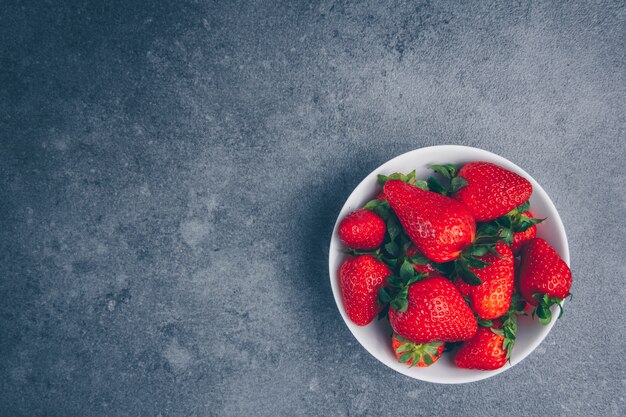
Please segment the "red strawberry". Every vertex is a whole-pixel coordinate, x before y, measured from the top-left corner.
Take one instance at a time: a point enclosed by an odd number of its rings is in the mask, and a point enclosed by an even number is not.
[[[424,255],[435,262],[446,262],[457,258],[463,249],[471,243],[476,231],[475,221],[470,211],[460,203],[448,197],[416,187],[398,180],[389,180],[384,187],[384,191],[389,203],[411,240]]]
[[[483,283],[476,286],[469,285],[461,279],[457,279],[455,283],[458,287],[461,293],[468,298],[473,309],[481,319],[488,320],[500,317],[508,311],[511,301],[511,297],[515,286],[514,267],[514,257],[510,249],[506,244],[499,242],[494,249],[500,254],[500,258],[491,252],[477,258],[488,265],[483,268],[470,268]]]
[[[413,263],[414,269],[419,273],[427,275],[440,275],[440,272],[436,269],[433,266],[430,262],[426,262],[422,264]],[[414,245],[411,245],[406,251],[406,257],[413,257],[422,255],[418,248]]]
[[[504,334],[496,334],[489,328],[480,326],[473,337],[461,346],[455,355],[455,364],[460,368],[486,370],[492,370],[500,368],[505,365],[507,358],[507,352],[503,346],[505,338]]]
[[[513,233],[513,241],[511,245],[511,249],[514,254],[518,253],[524,243],[530,240],[536,236],[537,230],[536,224],[530,227],[522,232]],[[521,215],[531,219],[535,217],[528,211],[527,211]]]
[[[364,255],[348,258],[341,266],[339,272],[341,291],[347,315],[356,325],[363,326],[369,324],[377,315],[380,311],[381,307],[378,303],[378,295],[380,288],[392,273],[387,266],[370,255]]]
[[[572,282],[571,272],[567,264],[563,261],[555,250],[544,240],[540,238],[534,238],[524,244],[521,250],[521,262],[519,276],[519,291],[527,302],[538,307],[535,311],[544,325],[551,321],[550,306],[556,304],[560,305],[561,300],[569,295]]]
[[[338,233],[341,240],[349,248],[361,250],[369,250],[374,249],[381,245],[383,241],[386,229],[385,222],[377,215],[371,211],[363,209],[359,209],[346,216],[341,222],[339,226]]]
[[[390,307],[388,314],[390,323],[394,331],[401,337],[413,343],[419,344],[437,342],[451,342],[470,339],[476,331],[477,325],[475,317],[456,287],[448,280],[442,277],[430,277],[412,284],[408,289],[405,311],[397,311]]]
[[[427,367],[431,365],[441,357],[444,349],[445,343],[441,342],[437,342],[428,344],[415,344],[408,341],[393,333],[392,338],[392,348],[396,357],[401,363],[405,363],[410,366]]]
[[[458,176],[466,179],[467,185],[454,193],[453,197],[468,207],[474,214],[476,221],[488,221],[502,216],[527,201],[532,193],[532,186],[530,182],[517,174],[491,163],[485,162],[472,162],[467,164],[459,171]]]
[[[375,200],[386,200],[386,197],[383,191],[381,191],[375,198]]]

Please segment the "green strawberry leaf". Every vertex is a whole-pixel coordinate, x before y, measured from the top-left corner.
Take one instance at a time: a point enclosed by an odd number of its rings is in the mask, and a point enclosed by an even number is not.
[[[395,257],[399,256],[400,249],[397,244],[393,241],[391,241],[384,246],[385,250],[391,255]]]
[[[528,199],[527,201],[518,207],[516,208],[517,212],[521,214],[529,210],[530,208],[530,202]]]
[[[400,355],[399,359],[398,359],[400,363],[406,363],[411,359],[413,354],[409,351],[410,352],[406,352],[401,355]]]
[[[398,276],[394,275],[387,277],[387,286],[391,288],[398,288],[402,287],[404,283],[402,279]]]
[[[424,274],[417,274],[415,275],[407,281],[406,285],[409,286],[414,283],[419,281],[426,277],[426,275]]]
[[[469,184],[468,183],[463,177],[456,177],[451,180],[451,187],[450,192],[454,193],[458,191]]]
[[[486,255],[489,251],[488,247],[485,245],[480,244],[478,245],[473,245],[469,247],[467,251],[469,255],[474,256],[478,256],[478,257]]]
[[[505,228],[511,228],[512,224],[512,221],[511,216],[506,215],[502,217],[498,219],[497,218],[497,223],[501,226]]]
[[[509,311],[514,313],[518,315],[523,315],[525,314],[524,310],[526,306],[526,302],[525,301],[522,297],[520,293],[516,293],[512,295]]]
[[[455,263],[456,262],[452,261],[451,262],[441,263],[431,263],[432,266],[443,275],[449,278],[449,280],[454,273],[455,269]]]
[[[382,259],[386,264],[393,268],[397,265],[398,261],[398,258],[390,258],[383,256]]]
[[[513,240],[513,231],[509,228],[503,228],[500,233],[500,237],[503,241],[504,242],[509,245],[512,244]]]
[[[375,199],[370,201],[362,208],[372,211],[379,216],[384,220],[387,220],[392,212],[387,200],[377,200]]]
[[[387,181],[392,180],[400,180],[407,183],[412,183],[415,179],[415,171],[413,171],[407,175],[400,173],[396,172],[391,174],[387,176],[383,175],[378,175],[377,178],[378,182],[381,187],[384,186]]]
[[[391,300],[391,296],[388,291],[386,287],[381,286],[379,290],[378,298],[378,302],[380,305],[384,305],[390,302]]]
[[[504,335],[504,331],[501,329],[496,329],[492,327],[493,328],[490,328],[491,331],[496,334],[499,335],[503,336]]]
[[[396,353],[399,353],[407,351],[409,348],[410,350],[410,343],[403,343],[396,349]]]
[[[408,306],[408,302],[406,298],[400,298],[396,297],[395,299],[391,301],[390,305],[393,310],[397,312],[404,312],[407,310]]]
[[[525,303],[522,299],[519,293],[513,295],[509,309],[503,317],[502,327],[498,334],[504,335],[503,348],[506,352],[506,359],[510,361],[511,352],[516,340],[517,324],[518,316],[525,315],[524,309]]]
[[[427,354],[424,354],[423,359],[425,364],[427,365],[431,365],[433,363],[433,359],[432,359],[431,355]]]
[[[497,237],[499,234],[501,228],[497,225],[492,223],[484,223],[479,226],[479,227],[477,231],[477,241],[481,238],[492,237]]]
[[[455,263],[455,268],[457,275],[461,277],[467,284],[474,286],[482,284],[482,280],[473,272],[472,272],[462,260],[457,260]]]
[[[401,266],[400,271],[400,276],[403,280],[408,281],[416,275],[416,272],[413,266],[409,261],[405,260],[404,261]]]
[[[551,313],[550,309],[543,304],[539,304],[535,309],[535,313],[539,319],[542,325],[546,325],[550,323],[551,321]]]
[[[479,325],[483,327],[487,327],[492,328],[494,324],[492,320],[486,320],[478,318],[477,317],[477,321]]]
[[[511,321],[507,321],[503,327],[503,331],[506,339],[514,339],[516,334],[517,329],[517,325],[515,322],[514,326]]]
[[[437,179],[432,176],[428,178],[427,183],[429,190],[440,194],[447,195],[447,190],[441,185]]]
[[[490,265],[490,264],[479,259],[473,256],[462,256],[464,257],[460,260],[470,267],[477,269],[482,269]]]
[[[431,165],[430,168],[432,170],[439,173],[445,177],[449,179],[451,179],[455,177],[457,171],[455,165],[451,164],[445,164],[441,165]]]
[[[536,315],[539,319],[542,325],[546,325],[551,322],[552,314],[551,309],[550,309],[552,305],[557,305],[560,311],[558,318],[562,317],[563,313],[563,309],[561,304],[564,299],[556,297],[551,297],[547,294],[536,293],[532,296],[539,301],[539,305],[534,310],[532,315],[533,319]]]
[[[542,222],[547,219],[545,219],[531,218],[527,216],[521,216],[519,220],[513,225],[513,231],[518,233],[523,232],[527,230],[533,226]]]
[[[412,184],[413,185],[424,190],[429,191],[429,187],[427,181],[423,180],[417,180],[417,179],[413,181]]]
[[[496,250],[496,245],[494,244],[487,246],[487,247],[490,253],[494,254],[496,257],[500,258],[504,257]]]
[[[396,219],[395,216],[389,216],[388,220],[387,221],[387,232],[389,235],[391,241],[395,240],[396,237],[400,234],[401,230],[401,228]]]

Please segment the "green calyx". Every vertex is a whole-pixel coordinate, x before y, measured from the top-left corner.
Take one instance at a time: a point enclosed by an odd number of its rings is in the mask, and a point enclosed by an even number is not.
[[[497,243],[505,240],[502,234],[504,227],[494,222],[481,223],[477,228],[476,235],[472,244],[467,250],[472,250],[477,254],[485,254],[490,252],[499,257],[502,256],[494,249]]]
[[[440,165],[431,165],[429,168],[443,176],[448,183],[448,185],[442,185],[437,178],[432,176],[428,178],[427,183],[429,190],[444,195],[449,196],[467,185],[467,181],[463,178],[457,176],[458,171],[455,165],[451,164],[442,164]]]
[[[378,299],[379,305],[389,305],[395,312],[405,312],[408,307],[408,290],[411,285],[425,278],[425,274],[417,273],[413,265],[408,259],[404,259],[398,269],[398,275],[393,275],[387,278],[386,285],[381,287],[379,291]]]
[[[381,246],[378,250],[380,253],[380,259],[391,267],[395,267],[399,260],[406,253],[406,249],[410,246],[411,242],[401,226],[397,217],[386,200],[370,200],[363,208],[374,212],[385,221],[386,227],[385,237]]]
[[[513,242],[514,234],[523,232],[535,225],[544,221],[546,219],[531,218],[524,214],[530,207],[529,201],[526,201],[525,203],[499,218],[487,223],[490,227],[498,229],[498,237],[505,243],[509,245]]]
[[[487,223],[483,223],[477,230],[476,235],[472,244],[463,250],[461,254],[454,262],[454,270],[455,274],[468,284],[474,286],[482,284],[482,280],[469,268],[477,269],[481,269],[490,265],[479,258],[489,253],[493,253],[496,257],[502,257],[496,250],[497,243],[503,239],[500,236],[501,228],[493,224]]]
[[[375,199],[368,202],[363,208],[367,210],[372,211],[384,220],[388,219],[389,215],[392,211],[387,200],[377,200]]]
[[[544,221],[546,219],[531,218],[524,214],[529,209],[530,205],[528,201],[501,217],[488,222],[482,223],[478,226],[476,237],[473,246],[486,245],[490,251],[499,256],[495,250],[495,244],[500,241],[508,245],[512,244],[514,238],[514,234],[523,232],[527,230],[531,227]]]
[[[426,190],[428,190],[428,185],[426,181],[422,180],[416,179],[415,174],[415,169],[408,174],[394,173],[388,176],[382,175],[378,175],[377,179],[381,187],[383,187],[387,181],[392,180],[399,180]]]
[[[438,263],[434,262],[428,258],[420,252],[417,252],[415,255],[405,258],[414,265],[422,266],[429,265],[437,271],[443,276],[450,277],[451,273],[453,272],[454,266],[453,262]]]
[[[495,251],[495,243],[482,243],[475,241],[475,243],[463,250],[463,251],[459,257],[453,261],[454,269],[454,274],[470,285],[475,286],[482,284],[482,281],[470,267],[474,269],[482,269],[490,265],[488,263],[478,258],[485,255],[491,251]]]
[[[492,328],[494,324],[492,320],[485,320],[478,317],[476,319],[478,323],[479,326],[488,328]]]
[[[492,326],[486,326],[491,327],[491,331],[499,335],[504,336],[503,344],[503,348],[506,352],[506,358],[510,363],[510,358],[513,346],[515,345],[516,339],[516,334],[518,326],[518,317],[526,314],[524,310],[527,305],[520,295],[517,293],[512,296],[511,304],[508,311],[502,316],[502,326],[496,329]]]
[[[402,344],[396,349],[396,353],[400,355],[398,359],[399,363],[408,363],[411,367],[415,366],[423,360],[426,365],[431,365],[439,356],[439,349],[444,342],[437,342],[425,344],[415,344],[401,337],[396,334],[395,336]]]
[[[563,309],[561,304],[564,298],[552,297],[551,298],[548,294],[536,293],[532,295],[539,303],[535,309],[532,314],[532,319],[536,316],[538,317],[542,325],[548,325],[552,319],[552,315],[551,306],[558,305],[560,311],[558,318],[562,317],[563,313]]]
[[[468,258],[460,257],[454,261],[455,273],[458,276],[465,282],[470,285],[475,286],[482,284],[483,281],[469,268],[467,261]],[[477,257],[472,259],[478,261]]]

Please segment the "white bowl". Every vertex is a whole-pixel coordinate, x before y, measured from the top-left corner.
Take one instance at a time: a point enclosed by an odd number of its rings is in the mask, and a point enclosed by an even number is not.
[[[570,261],[568,245],[565,231],[557,210],[547,194],[532,177],[519,167],[503,157],[487,151],[471,147],[452,145],[443,145],[423,148],[408,152],[387,162],[373,171],[359,184],[346,201],[337,219],[331,240],[329,254],[329,268],[332,291],[339,310],[346,324],[354,336],[366,350],[385,365],[409,377],[430,382],[452,384],[471,382],[488,378],[505,371],[525,358],[544,340],[556,321],[558,306],[553,306],[553,320],[548,326],[542,326],[536,318],[533,322],[529,317],[520,318],[516,344],[513,349],[510,362],[498,370],[488,371],[470,370],[457,368],[454,364],[452,354],[446,353],[439,361],[427,368],[410,367],[397,361],[392,350],[390,337],[392,331],[387,319],[375,320],[367,326],[357,326],[347,317],[340,291],[338,272],[347,255],[341,252],[343,248],[337,234],[339,222],[349,213],[361,207],[376,196],[380,190],[377,180],[377,174],[390,174],[396,172],[408,173],[415,169],[417,178],[425,179],[433,173],[428,168],[431,164],[453,163],[460,166],[471,161],[485,161],[494,163],[519,174],[532,183],[531,210],[536,217],[548,219],[537,227],[537,236],[546,240],[560,255],[569,266]]]

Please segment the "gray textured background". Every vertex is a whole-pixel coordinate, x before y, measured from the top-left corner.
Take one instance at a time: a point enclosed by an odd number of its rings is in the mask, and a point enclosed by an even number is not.
[[[67,2],[41,2],[36,6],[2,0],[0,32],[0,414],[8,416],[208,416],[381,415],[527,416],[539,411],[550,416],[625,415],[624,240],[626,11],[623,0],[597,3],[471,2],[370,2],[359,5],[331,1],[285,4],[274,2],[158,2],[96,1],[72,5]],[[327,275],[327,246],[336,214],[353,188],[372,169],[395,155],[424,146],[445,143],[469,144],[498,153],[522,166],[541,183],[557,205],[567,229],[573,261],[575,295],[564,316],[538,350],[516,368],[489,380],[464,386],[440,386],[411,380],[382,366],[356,343],[341,319],[333,301]]]

